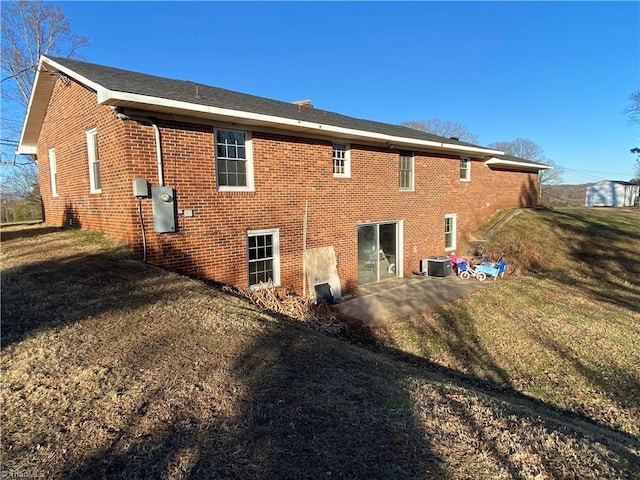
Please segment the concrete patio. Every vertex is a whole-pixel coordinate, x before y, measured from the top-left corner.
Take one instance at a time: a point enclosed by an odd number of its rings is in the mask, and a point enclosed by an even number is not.
[[[344,298],[334,306],[343,314],[353,319],[361,321],[363,325],[372,326],[423,312],[435,306],[439,305],[481,289],[486,288],[494,284],[492,278],[480,283],[474,279],[462,280],[455,276],[442,278],[415,276],[403,278],[398,277],[358,288],[354,295]]]

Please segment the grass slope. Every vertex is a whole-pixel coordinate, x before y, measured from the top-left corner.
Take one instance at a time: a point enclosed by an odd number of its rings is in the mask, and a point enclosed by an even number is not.
[[[570,410],[640,438],[640,332],[640,218],[637,211],[610,209],[580,209],[559,211],[527,211],[511,220],[497,235],[490,246],[495,251],[516,252],[522,264],[533,274],[499,281],[491,289],[476,293],[427,313],[404,319],[374,333],[387,344],[431,360],[448,367],[491,380],[564,409]]]
[[[127,259],[127,252],[107,242],[75,232],[33,226],[2,229],[2,371],[1,408],[3,472],[35,472],[49,478],[82,479],[100,478],[333,479],[508,478],[635,478],[640,467],[640,441],[625,432],[522,395],[515,390],[466,377],[400,351],[380,346],[374,351],[311,331],[289,320],[266,315],[248,303],[198,282]]]

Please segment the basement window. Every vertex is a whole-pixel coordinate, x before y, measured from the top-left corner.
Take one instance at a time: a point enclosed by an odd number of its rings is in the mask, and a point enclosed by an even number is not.
[[[350,177],[350,150],[348,144],[337,144],[333,143],[333,173],[334,177],[342,177],[346,178]]]
[[[251,136],[250,132],[237,131],[218,129],[215,132],[216,144],[216,160],[217,182],[219,191],[253,191],[254,187],[253,182],[253,169]]]
[[[280,286],[279,249],[279,229],[266,229],[264,230],[255,230],[247,232],[247,247],[248,269],[249,286],[252,288],[260,288],[261,284],[265,284],[269,286]]]
[[[89,168],[90,190],[91,193],[101,193],[101,186],[100,165],[98,149],[97,131],[96,127],[86,131]]]

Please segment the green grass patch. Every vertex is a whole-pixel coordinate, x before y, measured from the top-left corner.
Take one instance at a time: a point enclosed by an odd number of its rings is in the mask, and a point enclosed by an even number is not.
[[[67,231],[80,241],[108,249],[113,248],[121,248],[124,244],[120,241],[107,236],[103,233],[95,230],[79,229],[71,229]]]

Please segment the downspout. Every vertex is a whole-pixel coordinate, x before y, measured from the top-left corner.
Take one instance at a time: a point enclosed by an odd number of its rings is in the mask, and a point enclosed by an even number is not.
[[[163,162],[162,153],[160,132],[159,128],[155,122],[149,118],[124,114],[120,111],[117,111],[116,116],[120,119],[124,121],[131,120],[147,124],[153,127],[155,135],[156,145],[157,160],[158,182],[159,186],[164,186],[163,167]]]

